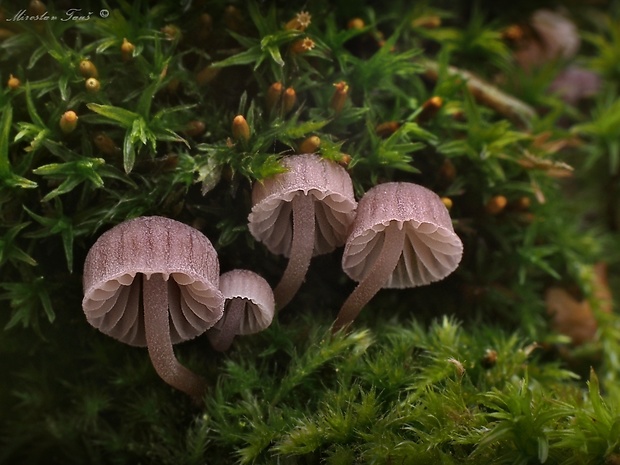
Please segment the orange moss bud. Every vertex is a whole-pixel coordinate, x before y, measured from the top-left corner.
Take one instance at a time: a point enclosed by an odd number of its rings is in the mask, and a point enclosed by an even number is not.
[[[0,41],[6,39],[15,35],[16,34],[15,32],[8,29],[2,28],[0,28]]]
[[[164,34],[166,40],[170,40],[171,41],[176,40],[180,40],[181,38],[181,31],[179,27],[175,25],[171,24],[161,27],[160,31]]]
[[[166,86],[166,91],[173,95],[177,93],[179,88],[181,84],[181,82],[179,78],[172,78],[168,83]]]
[[[213,26],[213,21],[212,16],[207,13],[202,13],[199,17],[199,21],[201,28],[208,30],[209,32],[212,30]]]
[[[305,31],[311,23],[311,15],[306,11],[302,11],[297,13],[295,17],[286,23],[284,29],[288,30],[292,30]]]
[[[96,67],[92,61],[88,60],[82,60],[79,64],[79,70],[81,75],[85,78],[92,78],[90,77],[98,78],[98,71]]]
[[[412,27],[422,28],[433,29],[441,26],[442,22],[440,17],[435,15],[430,15],[428,16],[423,16],[415,19],[412,23]]]
[[[279,102],[283,92],[283,86],[281,82],[276,82],[271,85],[267,91],[265,98],[265,103],[267,111],[272,111],[275,109]]]
[[[225,8],[223,18],[224,24],[226,28],[231,30],[235,32],[239,32],[243,30],[244,24],[243,16],[241,10],[233,5],[230,5]]]
[[[441,200],[445,207],[450,211],[453,205],[453,201],[448,197],[442,197]]]
[[[316,153],[316,152],[320,146],[321,142],[320,138],[317,136],[310,136],[301,142],[298,148],[298,153],[302,154],[309,153]]]
[[[492,215],[497,215],[503,211],[507,204],[507,198],[502,195],[497,195],[493,197],[486,203],[485,208],[486,212]]]
[[[454,165],[451,160],[445,159],[441,166],[439,170],[439,176],[441,180],[445,183],[451,183],[455,179],[457,174],[456,169]]]
[[[199,86],[203,86],[208,84],[212,82],[218,76],[222,69],[223,68],[218,68],[210,66],[207,66],[200,71],[196,76],[196,82]]]
[[[347,28],[350,29],[362,30],[365,26],[365,23],[363,19],[357,17],[349,20],[347,24]]]
[[[338,161],[339,164],[345,168],[347,168],[351,161],[351,156],[347,154],[343,153],[342,153],[340,158]]]
[[[339,114],[343,109],[349,93],[349,87],[347,83],[343,81],[337,82],[339,83],[334,84],[335,90],[330,102],[330,107],[334,110],[336,114]]]
[[[389,121],[380,124],[376,126],[375,130],[377,135],[383,138],[387,138],[400,128],[400,123],[396,121]]]
[[[491,349],[487,349],[483,357],[480,362],[482,367],[486,369],[489,369],[496,365],[498,357],[498,354],[496,350]]]
[[[208,40],[213,30],[213,20],[211,16],[207,13],[202,13],[198,19],[198,23],[193,33],[195,42],[200,43],[204,42]]]
[[[243,115],[238,115],[233,119],[232,126],[232,134],[234,139],[240,141],[248,141],[250,138],[250,129],[248,123]]]
[[[47,9],[46,5],[42,2],[39,0],[32,0],[29,4],[27,10],[29,16],[40,16],[46,13]]]
[[[513,208],[519,211],[525,211],[529,209],[531,205],[531,198],[527,196],[521,196],[513,202]]]
[[[290,112],[293,108],[297,100],[296,96],[296,92],[293,87],[288,87],[284,92],[282,98],[282,108],[283,114]]]
[[[418,122],[423,122],[427,121],[431,119],[436,115],[443,105],[443,101],[441,97],[437,96],[434,96],[427,100],[423,103],[421,112],[418,114],[417,119]]]
[[[10,74],[10,76],[7,82],[7,86],[12,90],[15,90],[19,88],[21,84],[21,81],[17,78]]]
[[[135,45],[134,45],[125,38],[124,38],[120,48],[121,52],[121,58],[123,62],[127,62],[133,59],[133,54],[135,50]]]
[[[100,82],[96,78],[90,78],[86,79],[85,84],[86,91],[90,93],[97,93],[100,89]]]
[[[296,54],[302,54],[307,52],[311,50],[316,46],[313,40],[307,37],[296,41],[291,44],[290,49],[291,53]]]
[[[93,141],[98,150],[103,154],[109,156],[119,156],[122,152],[120,148],[116,144],[113,139],[103,132],[99,132],[93,137]]]
[[[68,110],[61,116],[59,124],[60,128],[63,133],[68,134],[74,131],[77,126],[78,116],[74,111]]]
[[[206,127],[204,122],[197,120],[193,120],[188,123],[183,133],[190,137],[196,137],[204,133]]]
[[[519,42],[523,39],[524,35],[524,31],[521,26],[514,24],[516,25],[511,25],[505,28],[501,33],[501,37],[505,40],[515,43]]]

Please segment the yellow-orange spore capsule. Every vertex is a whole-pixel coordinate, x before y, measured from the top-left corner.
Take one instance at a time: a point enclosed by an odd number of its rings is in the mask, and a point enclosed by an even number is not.
[[[39,0],[32,0],[29,4],[27,10],[29,16],[40,16],[46,13],[47,9],[46,5],[42,2]]]
[[[424,16],[417,18],[412,22],[412,26],[414,27],[432,29],[439,27],[442,23],[441,17],[434,15],[430,15],[428,16]]]
[[[530,197],[526,196],[521,196],[513,202],[513,206],[516,210],[523,211],[527,210],[529,209],[531,205],[531,201]]]
[[[77,126],[78,118],[77,114],[73,110],[66,111],[61,117],[59,124],[61,131],[66,134],[73,132]]]
[[[422,110],[417,117],[417,121],[422,122],[427,121],[431,119],[436,115],[443,105],[443,101],[441,97],[437,96],[434,96],[424,102],[422,106]]]
[[[87,78],[85,82],[85,87],[87,92],[91,93],[95,93],[99,91],[101,86],[100,87],[100,82],[95,78]]]
[[[354,29],[359,30],[364,28],[365,27],[365,23],[363,19],[357,17],[349,20],[347,24],[347,28],[350,29]]]
[[[306,11],[302,11],[297,13],[295,17],[286,23],[285,28],[286,30],[290,30],[305,31],[311,23],[311,15]]]
[[[121,54],[121,58],[123,62],[127,62],[133,59],[133,54],[135,50],[135,45],[130,42],[125,38],[124,38],[120,48]]]
[[[113,139],[103,132],[99,132],[93,137],[93,141],[98,150],[105,155],[110,156],[116,156],[120,155],[122,151],[116,144]]]
[[[442,197],[441,200],[445,207],[450,211],[453,205],[453,201],[448,197]]]
[[[345,168],[347,168],[351,161],[352,157],[348,154],[343,153],[338,161],[339,164]]]
[[[380,124],[376,126],[375,130],[377,135],[384,138],[391,136],[394,132],[400,128],[400,123],[396,121],[389,121]]]
[[[284,92],[282,98],[282,110],[284,114],[290,112],[293,108],[297,100],[295,88],[289,87]]]
[[[17,78],[11,74],[7,82],[7,85],[9,89],[14,90],[20,87],[21,83],[21,81]]]
[[[456,168],[450,159],[445,159],[439,169],[439,176],[441,180],[445,183],[450,183],[455,179],[457,174]]]
[[[298,153],[302,154],[311,153],[316,153],[316,152],[320,146],[321,142],[320,138],[317,136],[310,136],[301,142],[298,148]]]
[[[6,39],[15,35],[17,33],[15,32],[4,28],[0,28],[0,41]],[[0,21],[2,21],[1,18]]]
[[[92,61],[88,60],[82,60],[79,64],[79,70],[81,75],[85,78],[89,78],[91,77],[98,78],[98,71],[96,67]]]
[[[486,212],[492,215],[497,215],[503,211],[507,204],[507,198],[502,195],[496,195],[489,200],[485,206]]]
[[[200,86],[204,86],[212,82],[218,76],[222,69],[223,68],[219,68],[211,66],[207,66],[201,70],[196,76],[196,83]]]
[[[250,138],[250,129],[248,123],[243,115],[238,115],[233,119],[232,126],[232,134],[234,139],[240,141],[248,141]]]
[[[522,40],[524,36],[524,32],[523,28],[519,25],[511,25],[505,28],[501,33],[501,37],[506,40],[510,42],[517,43]]]
[[[280,101],[283,91],[283,86],[281,82],[274,82],[268,89],[265,98],[265,104],[268,111],[273,111],[276,107]]]
[[[190,137],[195,137],[199,136],[204,133],[206,127],[204,121],[194,120],[188,123],[183,133]]]
[[[244,22],[242,13],[240,9],[233,5],[230,5],[225,8],[223,18],[224,24],[226,28],[231,30],[235,32],[239,32],[243,30]]]
[[[181,38],[181,31],[179,27],[175,25],[171,24],[170,24],[161,28],[160,30],[164,35],[166,39],[171,41],[174,40],[180,40]]]
[[[349,87],[347,83],[343,81],[341,81],[335,84],[334,83],[335,90],[330,102],[330,107],[334,110],[336,114],[340,113],[344,107],[346,101],[349,93]]]
[[[306,53],[311,50],[315,47],[315,43],[311,38],[305,37],[307,38],[301,39],[296,41],[291,44],[290,49],[291,53],[296,54],[302,54]]]
[[[207,13],[202,13],[199,17],[197,26],[194,35],[195,41],[199,43],[208,40],[213,30],[213,20],[211,16]]]

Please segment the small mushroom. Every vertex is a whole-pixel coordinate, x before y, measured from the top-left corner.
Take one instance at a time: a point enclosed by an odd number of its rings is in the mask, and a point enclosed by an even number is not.
[[[271,288],[265,279],[250,270],[233,270],[220,275],[220,289],[226,301],[224,313],[221,319],[206,333],[212,345],[217,351],[225,351],[229,349],[235,336],[254,334],[267,328],[272,322],[275,312],[274,296]]]
[[[345,273],[360,283],[344,303],[334,324],[333,330],[337,331],[353,322],[361,310],[381,288],[403,288],[421,286],[442,279],[455,270],[461,260],[463,248],[461,241],[454,231],[449,213],[438,195],[426,188],[412,183],[392,182],[378,185],[370,189],[359,202],[357,215],[345,245],[342,262]]]
[[[132,346],[147,346],[150,358],[156,371],[162,379],[172,386],[188,394],[196,401],[200,400],[206,389],[206,383],[202,378],[180,364],[174,354],[172,344],[190,339],[203,333],[220,319],[223,313],[224,299],[219,289],[219,264],[216,253],[210,241],[196,229],[171,219],[156,216],[136,218],[117,225],[102,235],[91,248],[86,258],[83,277],[84,297],[82,304],[88,322],[104,333]]]
[[[248,218],[250,233],[258,240],[264,243],[271,252],[289,257],[289,261],[281,279],[274,291],[275,299],[279,309],[288,304],[300,287],[304,279],[313,255],[325,254],[344,244],[350,226],[355,216],[356,202],[354,198],[351,179],[346,171],[340,166],[315,154],[302,154],[284,158],[281,163],[289,170],[255,184],[252,193],[253,208]]]

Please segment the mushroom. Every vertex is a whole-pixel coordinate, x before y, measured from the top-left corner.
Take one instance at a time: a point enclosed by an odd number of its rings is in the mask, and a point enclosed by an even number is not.
[[[220,290],[226,300],[224,314],[222,318],[206,333],[212,345],[217,351],[225,351],[229,349],[236,335],[247,335],[259,332],[267,328],[272,322],[275,312],[274,296],[271,288],[265,279],[251,271],[237,269],[220,275]]]
[[[356,218],[346,242],[342,260],[343,269],[347,275],[360,283],[341,307],[333,328],[336,331],[352,323],[362,309],[381,288],[403,288],[421,286],[442,279],[455,270],[461,259],[463,248],[461,241],[454,231],[448,211],[438,195],[426,188],[412,183],[392,182],[374,186],[360,199]]]
[[[255,184],[252,193],[253,208],[248,218],[250,232],[257,240],[263,242],[272,253],[289,257],[289,261],[281,279],[274,290],[275,300],[280,310],[289,303],[303,282],[313,255],[325,254],[344,244],[350,226],[355,216],[356,202],[354,198],[351,179],[346,171],[339,165],[314,154],[303,154],[283,158],[282,163],[288,170]]]
[[[223,313],[224,299],[219,289],[219,264],[216,252],[208,239],[194,228],[167,218],[154,216],[136,218],[117,225],[102,235],[91,248],[85,260],[83,280],[84,296],[82,304],[85,315],[89,323],[104,333],[132,346],[147,346],[150,358],[157,373],[168,384],[190,395],[195,401],[199,401],[206,389],[205,380],[180,364],[174,354],[172,344],[190,339],[203,333],[220,319]]]

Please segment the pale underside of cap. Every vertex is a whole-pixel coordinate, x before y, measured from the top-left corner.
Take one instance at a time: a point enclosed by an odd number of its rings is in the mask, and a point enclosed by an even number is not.
[[[235,330],[235,334],[242,335],[254,334],[267,328],[272,322],[275,312],[275,305],[273,292],[266,280],[254,272],[247,270],[233,270],[221,275],[220,280],[220,289],[226,301],[226,308],[232,300],[239,299],[244,301],[244,316],[240,322],[239,328]],[[222,318],[211,330],[218,330],[224,323],[227,315],[225,310]]]
[[[421,286],[442,279],[454,271],[460,262],[463,250],[462,242],[454,231],[449,213],[439,197],[433,192],[421,186],[410,183],[385,183],[370,189],[359,202],[357,216],[345,245],[342,262],[343,269],[348,276],[357,281],[363,281],[382,250],[385,228],[396,228],[405,230],[403,250],[395,270],[383,288],[403,288]]]
[[[344,244],[349,228],[354,218],[356,205],[351,180],[346,170],[337,164],[314,154],[303,154],[284,158],[281,163],[289,170],[266,179],[261,183],[255,183],[252,194],[253,208],[248,218],[250,233],[259,241],[263,242],[272,253],[289,257],[293,233],[292,228],[292,208],[291,203],[294,197],[300,195],[310,195],[314,201],[316,219],[314,255],[325,254]]]
[[[102,332],[131,345],[145,347],[144,312],[142,301],[142,276],[148,278],[154,274],[161,274],[167,282],[168,287],[171,337],[173,344],[199,336],[221,318],[224,300],[219,288],[219,264],[216,252],[209,240],[197,230],[185,224],[164,217],[140,217],[117,225],[99,238],[89,252],[85,261],[83,282],[84,288],[83,310],[88,321]]]

